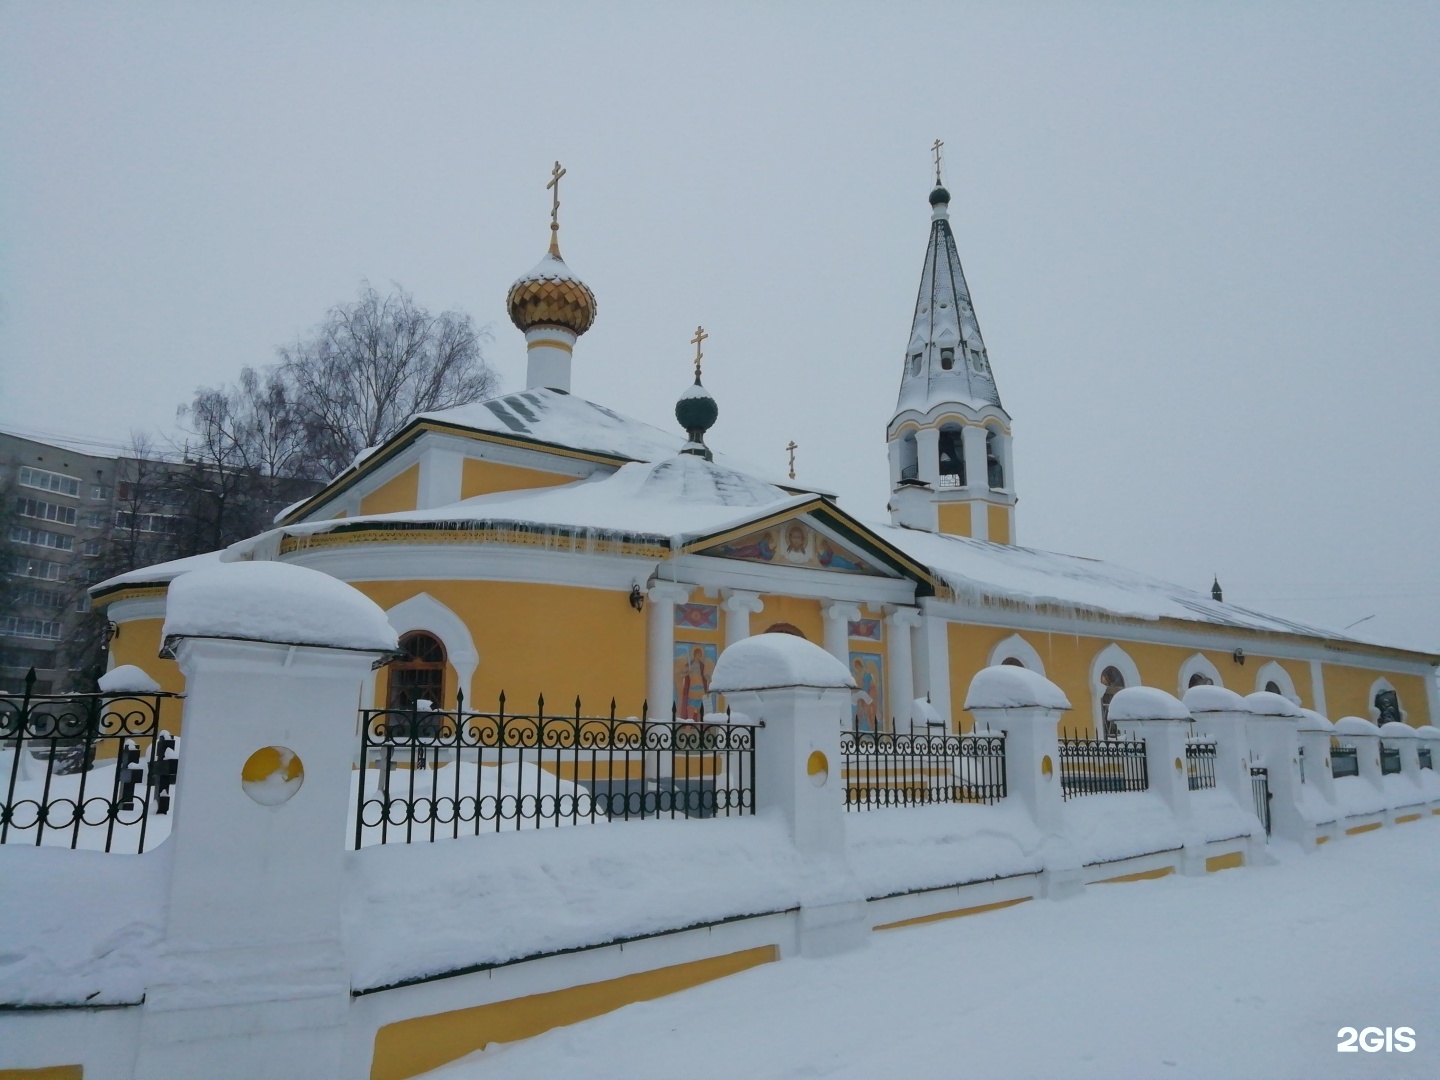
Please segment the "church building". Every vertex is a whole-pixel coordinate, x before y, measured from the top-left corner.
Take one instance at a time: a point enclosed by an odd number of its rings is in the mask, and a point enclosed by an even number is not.
[[[885,433],[891,489],[888,523],[857,520],[830,494],[710,451],[705,438],[722,410],[702,385],[704,330],[697,331],[694,381],[678,398],[674,425],[655,426],[585,398],[572,387],[573,352],[598,315],[595,295],[561,258],[555,200],[549,250],[509,291],[508,314],[528,343],[525,389],[413,418],[385,444],[369,449],[317,494],[280,514],[275,528],[226,550],[128,573],[91,589],[115,626],[110,663],[140,666],[169,691],[185,687],[161,640],[168,582],[215,560],[280,560],[323,571],[355,586],[388,612],[406,655],[375,674],[374,705],[422,701],[492,710],[503,692],[513,708],[527,710],[544,694],[547,710],[621,714],[697,718],[724,706],[708,688],[716,658],[730,644],[763,631],[801,635],[838,657],[856,677],[855,722],[868,731],[937,723],[954,732],[969,728],[962,695],[977,670],[995,664],[1021,665],[1059,684],[1074,705],[1068,726],[1104,730],[1108,702],[1123,686],[1152,685],[1177,695],[1199,683],[1277,692],[1327,716],[1439,724],[1434,655],[1368,644],[1224,602],[1218,583],[1208,595],[1098,561],[1027,548],[1018,544],[1011,418],[1003,406],[949,221],[950,197],[936,177],[917,300],[898,368],[898,401]]]

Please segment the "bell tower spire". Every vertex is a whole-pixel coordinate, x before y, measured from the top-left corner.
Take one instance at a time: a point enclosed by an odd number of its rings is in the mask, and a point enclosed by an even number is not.
[[[931,216],[930,231],[910,333],[903,360],[897,407],[887,429],[892,489],[890,509],[895,524],[1004,543],[1014,543],[1014,495],[1010,418],[1002,405],[949,220],[950,192],[942,185],[943,142],[937,139],[932,147],[937,182],[929,197]]]

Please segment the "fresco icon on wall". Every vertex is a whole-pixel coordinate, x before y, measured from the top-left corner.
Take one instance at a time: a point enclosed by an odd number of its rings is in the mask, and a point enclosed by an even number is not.
[[[674,626],[700,630],[718,630],[718,606],[700,603],[676,604],[674,615]]]
[[[700,554],[747,561],[769,563],[787,563],[792,565],[852,573],[874,574],[879,572],[866,561],[832,541],[801,520],[795,519],[769,529],[737,538],[704,550]]]
[[[877,641],[881,640],[882,635],[881,626],[881,621],[877,619],[862,619],[855,621],[849,621],[848,626],[848,633],[850,637]]]
[[[880,655],[853,651],[849,653],[851,672],[859,691],[856,695],[854,710],[856,730],[864,732],[874,732],[882,730],[884,709],[883,660]]]
[[[715,697],[709,690],[711,678],[718,655],[718,648],[716,644],[688,641],[676,641],[674,648],[675,699],[678,719],[703,720],[706,712],[715,711]]]

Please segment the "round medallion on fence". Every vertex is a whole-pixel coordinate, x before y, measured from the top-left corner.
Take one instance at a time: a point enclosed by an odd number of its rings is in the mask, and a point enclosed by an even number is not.
[[[807,772],[811,783],[818,788],[824,786],[828,779],[829,770],[828,759],[823,752],[817,750],[812,752],[808,759],[807,766]]]
[[[288,801],[300,790],[304,779],[303,763],[295,752],[284,746],[265,746],[251,754],[242,767],[241,782],[244,791],[255,803],[266,806],[278,806]]]
[[[1053,761],[1049,755],[1042,756],[1041,769],[1042,775],[1047,778],[1052,777],[1054,770]]]
[[[1182,771],[1184,768],[1184,766],[1181,758],[1177,757],[1174,761],[1174,767],[1176,771]]]

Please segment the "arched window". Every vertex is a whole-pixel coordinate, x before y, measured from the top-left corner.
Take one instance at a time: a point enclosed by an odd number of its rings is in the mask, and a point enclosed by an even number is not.
[[[941,369],[948,371],[953,369],[955,357],[955,349],[952,347],[942,347],[940,350]]]
[[[1263,691],[1283,696],[1283,691],[1278,682],[1271,680],[1265,683]]]
[[[1025,666],[1020,660],[1012,656],[1001,661],[1001,666],[1012,666],[1024,668]]]
[[[1182,698],[1187,690],[1195,686],[1206,685],[1224,686],[1224,680],[1216,665],[1202,653],[1197,652],[1189,657],[1182,663],[1179,671],[1177,693]]]
[[[445,700],[445,680],[446,658],[444,646],[434,635],[421,631],[414,631],[401,636],[400,643],[404,656],[390,664],[387,703],[387,707],[393,709],[411,708],[417,701],[426,700],[432,702],[436,708],[443,708]]]
[[[1393,689],[1381,689],[1374,695],[1373,706],[1377,714],[1376,725],[1382,725],[1389,722],[1403,722],[1403,714],[1397,692]]]
[[[1298,705],[1300,700],[1292,678],[1282,665],[1274,661],[1268,661],[1257,670],[1255,686],[1257,691],[1265,691],[1278,694]]]
[[[965,487],[967,482],[963,446],[962,430],[956,427],[949,426],[941,429],[939,436],[939,471],[941,487]]]
[[[782,622],[773,624],[766,628],[765,633],[778,633],[791,635],[806,639],[806,635],[797,627],[792,624]]]
[[[1108,719],[1108,707],[1115,694],[1126,686],[1124,674],[1116,666],[1105,666],[1100,675],[1101,692],[1100,707],[1105,736],[1110,737],[1116,734],[1118,730]]]
[[[1043,660],[1035,649],[1021,635],[1015,634],[997,643],[991,650],[987,660],[989,666],[1001,665],[1018,666],[1044,676],[1046,672]]]
[[[1214,685],[1214,679],[1208,675],[1200,672],[1196,672],[1189,677],[1187,689],[1201,685]]]
[[[1003,465],[999,457],[998,434],[994,429],[987,429],[986,440],[986,459],[988,475],[988,484],[991,489],[1003,489],[1005,485]]]
[[[918,448],[914,431],[905,434],[901,439],[899,456],[900,476],[901,480],[915,480],[918,476]]]

